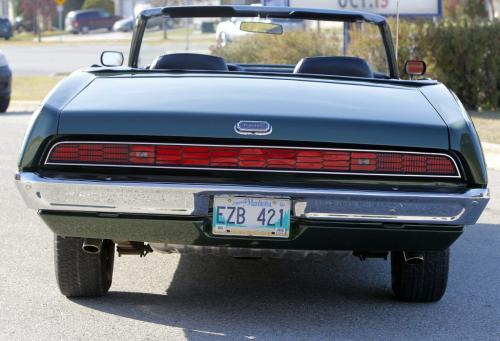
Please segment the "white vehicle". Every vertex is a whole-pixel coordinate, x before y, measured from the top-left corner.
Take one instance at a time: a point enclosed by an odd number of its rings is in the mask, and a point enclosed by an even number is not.
[[[216,34],[218,46],[225,47],[229,43],[234,41],[246,35],[251,34],[240,29],[241,23],[244,22],[252,21],[268,23],[280,24],[283,28],[285,32],[291,30],[296,31],[305,30],[306,25],[304,20],[284,20],[276,18],[270,18],[266,19],[260,18],[231,18],[231,19],[220,23],[217,27]]]

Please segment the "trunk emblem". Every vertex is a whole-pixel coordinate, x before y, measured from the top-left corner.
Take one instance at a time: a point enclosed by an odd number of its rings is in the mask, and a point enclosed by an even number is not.
[[[237,134],[244,135],[270,135],[272,132],[272,127],[270,123],[263,121],[239,121],[235,126],[235,130]]]

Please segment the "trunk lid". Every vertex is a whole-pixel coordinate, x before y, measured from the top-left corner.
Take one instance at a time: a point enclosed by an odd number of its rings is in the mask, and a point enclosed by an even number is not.
[[[70,135],[140,136],[161,137],[191,137],[215,139],[242,139],[307,142],[393,147],[449,149],[448,129],[443,120],[417,88],[360,82],[241,76],[191,75],[136,76],[128,77],[98,77],[63,109],[59,124],[59,134]],[[241,120],[252,121],[268,121],[274,129],[270,136],[243,136],[236,133],[234,127]]]

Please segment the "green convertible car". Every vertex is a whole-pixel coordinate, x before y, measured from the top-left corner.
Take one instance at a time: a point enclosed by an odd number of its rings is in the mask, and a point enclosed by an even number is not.
[[[456,96],[440,82],[422,78],[426,64],[412,60],[405,64],[410,80],[400,79],[389,25],[383,16],[360,12],[247,6],[149,8],[139,15],[126,67],[121,52],[103,52],[101,65],[73,73],[53,90],[34,114],[23,145],[15,182],[25,201],[55,233],[55,262],[57,279],[61,292],[68,297],[104,295],[112,283],[114,254],[142,255],[155,251],[225,255],[238,258],[261,257],[300,258],[346,249],[362,259],[375,257],[386,258],[390,254],[392,266],[392,288],[398,300],[430,303],[439,300],[446,291],[450,248],[467,226],[476,223],[488,202],[487,172],[479,138],[466,111]],[[221,47],[214,35],[197,33],[196,22],[222,22],[228,18],[238,18],[242,37]],[[162,16],[186,23],[186,37],[163,40],[162,34],[149,30],[147,23]],[[300,21],[302,30],[282,30],[286,22]]]

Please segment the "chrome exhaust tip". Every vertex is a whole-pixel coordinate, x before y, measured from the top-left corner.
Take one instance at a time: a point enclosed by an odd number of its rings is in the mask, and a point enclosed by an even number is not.
[[[103,240],[99,239],[85,239],[82,246],[82,250],[86,253],[89,254],[96,255],[100,254],[102,248]]]
[[[424,261],[424,257],[423,253],[415,252],[407,252],[403,251],[404,262],[410,265],[419,265],[423,263]]]

